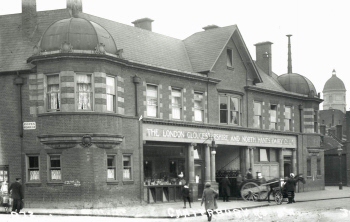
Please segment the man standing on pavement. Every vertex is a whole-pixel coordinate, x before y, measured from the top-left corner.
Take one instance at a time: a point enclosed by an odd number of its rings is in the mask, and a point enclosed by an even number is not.
[[[230,190],[230,188],[231,184],[228,178],[228,175],[224,175],[226,176],[222,179],[221,183],[221,187],[223,198],[223,202],[229,202]]]
[[[294,198],[294,194],[296,185],[296,181],[294,177],[294,174],[292,173],[291,172],[290,176],[286,182],[285,187],[287,192],[288,198],[288,204],[290,204],[294,202],[295,204]]]
[[[15,212],[19,213],[21,209],[21,203],[23,200],[24,199],[23,190],[22,186],[20,182],[21,182],[21,178],[16,178],[16,182],[12,183],[9,188],[9,192],[12,191],[12,195],[13,201],[12,211],[17,211]]]

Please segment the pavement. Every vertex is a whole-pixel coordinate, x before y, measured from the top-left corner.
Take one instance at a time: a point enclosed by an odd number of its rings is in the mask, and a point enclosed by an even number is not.
[[[200,201],[191,202],[192,208],[189,208],[188,203],[186,209],[183,208],[183,202],[147,204],[138,206],[113,208],[89,209],[56,209],[34,208],[25,208],[21,211],[27,214],[40,215],[56,215],[79,216],[93,216],[116,217],[145,218],[173,218],[189,216],[199,216],[204,214],[204,207],[200,205]],[[302,202],[332,199],[350,198],[350,187],[344,187],[340,191],[338,186],[326,186],[324,190],[313,191],[298,193],[296,193],[295,198],[296,202]],[[216,213],[224,212],[232,212],[236,210],[248,209],[276,205],[276,204],[273,200],[270,204],[266,201],[260,201],[256,202],[240,200],[230,200],[230,202],[224,202],[220,199],[218,202],[218,208]],[[4,208],[0,208],[0,213],[4,213]],[[286,205],[286,202],[281,203]]]

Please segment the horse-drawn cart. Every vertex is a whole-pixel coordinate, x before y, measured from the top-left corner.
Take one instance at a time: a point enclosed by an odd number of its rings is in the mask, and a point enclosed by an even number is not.
[[[266,200],[267,199],[269,194],[270,194],[271,185],[279,183],[279,179],[274,179],[267,181],[263,179],[250,179],[243,181],[243,182],[240,189],[241,197],[245,200],[249,201],[253,201]]]

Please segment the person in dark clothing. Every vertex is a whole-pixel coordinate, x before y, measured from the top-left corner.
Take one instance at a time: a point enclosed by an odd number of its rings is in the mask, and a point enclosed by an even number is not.
[[[21,203],[23,200],[24,199],[23,190],[22,186],[20,182],[21,182],[21,178],[16,178],[16,182],[12,183],[9,188],[9,192],[12,191],[12,195],[13,201],[12,211],[17,211],[15,212],[19,213],[21,209]]]
[[[294,194],[297,181],[295,180],[294,175],[295,174],[291,173],[289,178],[288,179],[285,184],[285,188],[287,192],[288,198],[288,203],[286,204],[290,204],[294,202],[295,204],[294,196],[296,195]]]
[[[249,168],[247,173],[246,174],[246,179],[253,179],[252,170],[253,169]]]
[[[190,190],[188,184],[185,184],[182,189],[182,195],[184,203],[184,207],[182,208],[186,208],[186,202],[187,200],[191,209],[190,194]]]
[[[223,202],[229,202],[230,190],[231,183],[230,182],[228,178],[228,175],[227,175],[222,179],[221,184],[221,188],[223,196]]]

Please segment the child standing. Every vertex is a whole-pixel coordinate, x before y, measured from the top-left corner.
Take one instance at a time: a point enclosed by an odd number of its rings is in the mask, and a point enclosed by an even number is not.
[[[188,185],[187,183],[183,186],[182,193],[184,203],[184,207],[182,208],[186,208],[186,202],[187,200],[191,209],[190,196],[190,190]]]

